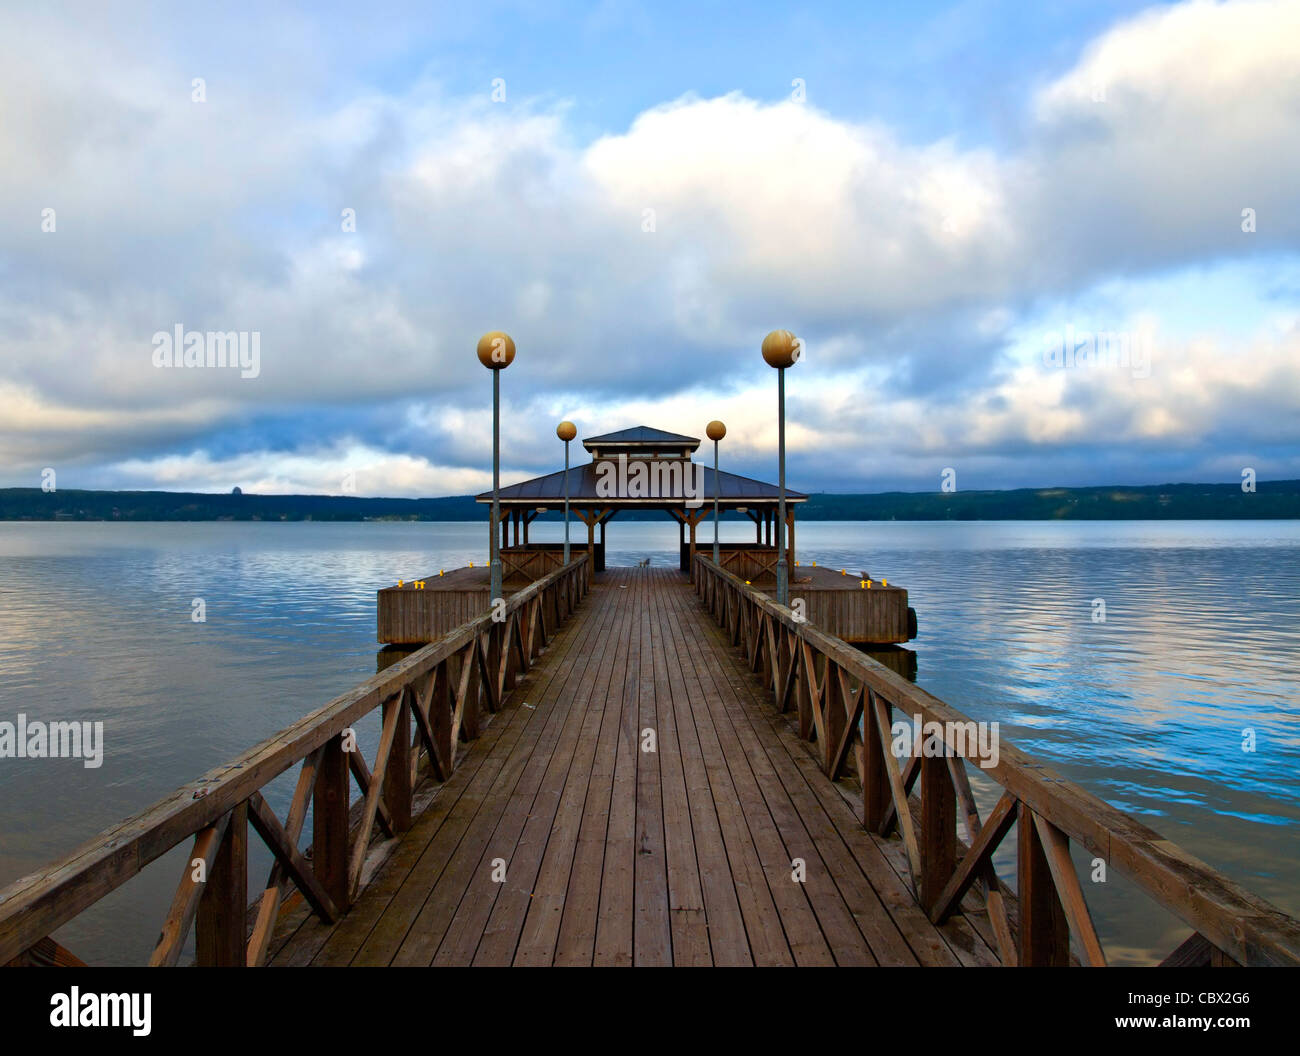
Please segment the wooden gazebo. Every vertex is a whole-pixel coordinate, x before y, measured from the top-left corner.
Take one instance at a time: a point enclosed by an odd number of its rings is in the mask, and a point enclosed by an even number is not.
[[[640,426],[582,440],[592,461],[567,470],[570,512],[587,526],[587,551],[597,572],[604,568],[606,524],[625,509],[663,510],[679,522],[680,568],[688,572],[696,549],[698,524],[713,513],[715,478],[713,467],[692,461],[701,439],[644,426]],[[563,509],[566,471],[562,470],[500,488],[502,572],[536,578],[562,563],[562,544],[530,544],[529,525],[539,514]],[[774,575],[777,557],[775,544],[779,494],[778,486],[720,470],[716,479],[721,509],[742,512],[755,523],[755,543],[722,543],[723,564],[749,580]],[[786,539],[788,564],[794,568],[796,506],[807,500],[807,495],[786,489]],[[491,504],[492,493],[478,494],[477,502]]]

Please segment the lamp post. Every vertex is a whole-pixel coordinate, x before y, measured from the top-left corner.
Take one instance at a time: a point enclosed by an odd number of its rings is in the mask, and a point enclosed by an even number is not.
[[[800,340],[789,330],[774,330],[764,338],[761,349],[764,360],[778,371],[779,505],[776,529],[776,543],[778,552],[777,573],[777,603],[789,607],[789,572],[785,549],[785,436],[784,371],[798,361],[802,350]]]
[[[720,565],[719,526],[719,503],[720,487],[718,445],[720,441],[726,434],[726,428],[724,423],[718,420],[709,422],[706,428],[706,434],[714,443],[715,457],[714,470],[715,486],[713,559],[715,563]]]
[[[564,554],[563,561],[566,566],[570,561],[569,473],[570,464],[569,457],[569,444],[576,436],[576,426],[571,421],[565,420],[558,425],[556,431],[558,438],[564,442],[565,448],[564,503]]]
[[[493,498],[491,516],[490,557],[490,603],[503,596],[499,530],[500,405],[500,371],[509,366],[513,361],[516,351],[514,341],[506,333],[496,331],[483,334],[477,345],[477,355],[481,363],[492,372],[493,380]]]

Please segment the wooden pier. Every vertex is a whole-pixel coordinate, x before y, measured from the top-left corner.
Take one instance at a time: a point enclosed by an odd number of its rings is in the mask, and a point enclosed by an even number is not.
[[[870,835],[797,737],[763,700],[761,687],[678,571],[665,569],[614,569],[599,577],[581,618],[568,625],[511,696],[517,699],[493,724],[375,875],[357,907],[346,918],[329,925],[300,908],[277,933],[272,965],[495,965],[995,964],[998,954],[964,916],[953,917],[941,928],[932,924],[910,894],[898,847]],[[791,879],[796,859],[805,863],[806,883]]]
[[[500,619],[482,613],[207,776],[0,893],[0,963],[68,963],[76,951],[50,950],[49,935],[181,842],[194,841],[172,903],[141,927],[162,927],[151,964],[177,964],[192,927],[200,965],[682,964],[1063,965],[1107,962],[1069,853],[1075,842],[1186,923],[1188,936],[1164,964],[1300,964],[1300,923],[1006,743],[985,773],[1001,796],[981,813],[965,767],[977,765],[961,714],[696,554],[693,581],[673,570],[625,569],[592,576],[586,554],[508,597]],[[250,826],[276,858],[267,881],[249,898],[247,847]],[[373,711],[382,715],[382,733],[372,763],[348,745],[353,725]],[[260,790],[294,766],[301,768],[285,821],[274,813]],[[939,724],[895,759],[890,733],[899,721]],[[1014,829],[1015,883],[994,873],[990,857]],[[206,883],[192,879],[196,858],[206,865]]]

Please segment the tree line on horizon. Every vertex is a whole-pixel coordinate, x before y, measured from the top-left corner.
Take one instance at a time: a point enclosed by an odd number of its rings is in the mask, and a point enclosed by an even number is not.
[[[1245,492],[1239,483],[1037,488],[1015,490],[857,494],[813,493],[797,508],[797,520],[879,521],[884,520],[1077,520],[1300,519],[1300,480],[1260,481],[1255,492]],[[154,491],[107,491],[62,489],[46,492],[39,488],[0,488],[0,520],[157,521],[486,521],[490,508],[468,496],[411,499],[313,495],[260,495],[236,492],[219,494]],[[662,511],[625,510],[617,516],[631,520],[662,519]],[[540,520],[560,520],[563,507],[552,507]],[[744,520],[745,514],[723,512],[724,519]]]

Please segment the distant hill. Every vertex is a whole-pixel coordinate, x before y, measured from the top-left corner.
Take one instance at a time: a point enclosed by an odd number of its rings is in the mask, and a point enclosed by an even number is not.
[[[1255,493],[1244,493],[1239,483],[1020,489],[1000,491],[961,491],[950,493],[813,494],[798,516],[802,520],[1052,520],[1300,519],[1300,480],[1258,482]]]
[[[797,512],[799,520],[1055,520],[1300,519],[1300,480],[1258,482],[1256,493],[1243,493],[1238,483],[1030,489],[1017,490],[862,494],[813,493]],[[306,495],[215,494],[154,491],[59,490],[48,494],[37,488],[0,488],[0,520],[252,521],[479,521],[488,519],[488,508],[468,496],[415,499]],[[619,519],[646,520],[663,518],[662,512],[624,511]],[[553,510],[542,519],[558,519],[561,513]]]

